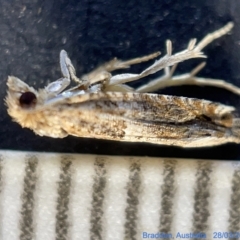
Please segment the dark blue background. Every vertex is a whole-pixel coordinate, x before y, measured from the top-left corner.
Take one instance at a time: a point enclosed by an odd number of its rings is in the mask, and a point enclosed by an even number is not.
[[[59,59],[59,53],[61,49],[65,49],[71,58],[77,70],[78,76],[91,70],[98,65],[115,57],[122,59],[128,59],[148,54],[159,50],[165,53],[165,39],[172,39],[174,51],[182,50],[191,38],[196,37],[200,39],[208,33],[220,28],[229,21],[234,21],[235,25],[232,35],[228,35],[216,41],[203,51],[208,55],[207,66],[199,75],[226,80],[240,86],[240,14],[240,2],[235,0],[216,0],[186,1],[120,0],[111,1],[105,0],[58,1],[50,0],[24,0],[20,1],[0,0],[0,96],[0,149],[8,149],[38,151],[50,151],[123,155],[129,155],[201,158],[240,159],[240,146],[235,144],[227,144],[223,146],[199,149],[183,149],[175,147],[167,147],[148,144],[114,142],[68,137],[64,139],[54,139],[36,136],[30,129],[23,129],[17,124],[12,122],[6,111],[3,100],[6,93],[6,80],[8,75],[14,75],[34,86],[43,87],[49,82],[60,78]],[[160,93],[202,98],[229,104],[239,107],[239,97],[222,89],[187,86],[165,89]],[[202,60],[192,60],[180,65],[177,73],[183,73],[189,71]],[[150,64],[131,67],[130,72],[139,72]],[[140,85],[141,81],[133,84],[133,86]]]

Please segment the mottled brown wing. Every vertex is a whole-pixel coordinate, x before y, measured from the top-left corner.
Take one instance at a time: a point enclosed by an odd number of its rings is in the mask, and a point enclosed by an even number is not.
[[[156,122],[173,123],[182,123],[193,120],[200,119],[204,119],[224,126],[231,127],[233,115],[234,107],[228,106],[210,101],[191,98],[153,94],[141,93],[128,93],[109,92],[105,93],[94,93],[77,96],[67,99],[67,104],[78,106],[84,109],[88,112],[94,111],[100,113],[105,113],[114,116],[124,117],[136,121]]]
[[[239,135],[235,136],[232,131],[233,117],[232,112],[235,108],[203,100],[152,94],[126,93],[119,93],[109,92],[107,93],[97,93],[80,96],[72,97],[68,99],[61,106],[65,109],[62,119],[61,125],[68,134],[80,137],[84,137],[122,141],[141,142],[189,147],[196,147],[218,145],[227,142],[239,142]]]

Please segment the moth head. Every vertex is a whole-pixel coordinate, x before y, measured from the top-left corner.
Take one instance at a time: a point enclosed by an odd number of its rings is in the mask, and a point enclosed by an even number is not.
[[[38,100],[38,92],[33,88],[29,86],[18,78],[11,76],[9,76],[7,82],[8,90],[6,100],[6,105],[10,108],[21,110],[23,109],[28,110],[34,109],[37,104]]]
[[[32,124],[32,119],[34,115],[36,108],[37,108],[43,104],[43,102],[44,92],[40,92],[43,90],[37,91],[32,87],[31,87],[19,79],[15,77],[11,76],[9,76],[7,82],[8,89],[7,94],[5,101],[7,108],[8,113],[13,119],[15,121],[21,124],[22,126],[27,127]]]

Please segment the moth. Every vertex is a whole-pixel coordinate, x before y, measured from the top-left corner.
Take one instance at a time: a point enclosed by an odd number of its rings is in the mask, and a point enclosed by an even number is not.
[[[185,50],[172,55],[172,44],[169,39],[166,43],[167,54],[159,59],[139,74],[132,74],[128,73],[113,75],[114,70],[127,68],[134,64],[150,60],[159,56],[159,52],[146,56],[125,61],[121,61],[116,58],[80,78],[76,77],[76,71],[65,50],[60,51],[60,66],[63,77],[49,84],[43,89],[36,90],[16,77],[9,76],[7,82],[8,89],[5,101],[10,116],[23,127],[30,128],[37,134],[41,136],[48,136],[54,138],[63,138],[70,135],[87,138],[105,139],[118,141],[141,142],[188,147],[199,147],[219,145],[229,142],[240,143],[240,122],[234,107],[199,99],[172,96],[149,93],[164,87],[186,84],[209,85],[225,88],[238,94],[240,89],[221,80],[199,78],[195,76],[205,65],[200,63],[192,72],[178,76],[173,76],[177,64],[189,59],[206,57],[202,52],[203,48],[215,39],[227,34],[234,26],[231,22],[220,29],[206,36],[196,45],[196,39],[192,39]],[[160,71],[164,70],[164,75],[149,82],[135,90],[125,83],[137,80]],[[77,86],[67,89],[71,81],[75,82]]]

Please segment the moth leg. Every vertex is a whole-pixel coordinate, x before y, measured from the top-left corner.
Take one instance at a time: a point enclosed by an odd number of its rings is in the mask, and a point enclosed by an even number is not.
[[[45,89],[49,94],[53,94],[55,95],[61,93],[68,85],[69,87],[70,81],[70,79],[66,78],[61,78],[49,84],[45,87]]]
[[[157,52],[143,57],[135,58],[130,60],[124,61],[119,60],[116,58],[100,66],[89,73],[82,76],[81,78],[90,81],[88,82],[92,84],[94,83],[103,81],[107,82],[110,80],[111,76],[111,74],[110,73],[116,70],[129,68],[132,65],[151,60],[159,56],[161,52]]]
[[[81,82],[76,76],[75,70],[66,52],[67,51],[61,50],[60,55],[60,66],[63,77],[51,83],[45,87],[45,90],[50,94],[58,94],[68,87],[71,81],[71,79],[78,83],[79,84],[81,84]]]
[[[76,76],[76,71],[72,63],[65,50],[61,50],[60,55],[60,66],[62,74],[65,78],[71,79],[77,83],[81,85],[86,82],[84,81],[86,80],[81,79]]]
[[[109,85],[116,85],[125,83],[141,79],[142,78],[155,73],[159,71],[164,69],[168,69],[169,66],[173,66],[178,63],[192,58],[205,58],[206,56],[195,46],[196,40],[197,39],[192,39],[189,43],[187,49],[172,55],[172,44],[170,40],[169,39],[166,43],[167,47],[167,54],[163,57],[156,61],[156,62],[146,69],[139,74],[128,74],[130,73],[116,75],[110,78]]]
[[[225,89],[234,93],[235,94],[240,95],[240,88],[234,85],[223,80],[218,79],[204,78],[194,76],[207,64],[204,62],[200,64],[189,73],[183,74],[176,76],[172,76],[173,72],[173,68],[176,68],[176,64],[170,71],[170,72],[161,77],[151,81],[147,84],[140,87],[135,90],[137,92],[153,92],[166,87],[185,85],[209,86],[217,87]]]
[[[163,88],[168,87],[173,85],[172,78],[172,76],[178,64],[174,64],[172,68],[168,67],[164,68],[164,75],[162,75],[162,76],[152,80],[148,83],[141,86],[134,90],[137,92],[153,92]]]
[[[173,76],[174,71],[176,70],[177,64],[176,64],[170,69],[169,67],[164,69],[165,74],[162,76],[152,80],[148,83],[139,87],[140,88],[135,89],[136,92],[152,92],[168,87],[183,85],[189,85],[193,84],[192,79],[193,81],[194,76],[204,67],[206,63],[204,62],[200,64],[189,73],[184,74],[176,76]]]
[[[224,35],[225,35],[230,32],[234,25],[233,22],[230,22],[226,24],[226,25],[219,29],[211,33],[210,33],[203,38],[197,45],[196,47],[200,49],[201,50],[212,42],[216,39],[222,37]]]
[[[222,80],[207,79],[194,77],[205,65],[205,63],[201,63],[201,64],[191,71],[190,73],[172,77],[172,75],[176,67],[176,65],[172,67],[171,71],[168,70],[170,69],[165,68],[165,74],[162,76],[153,80],[146,84],[136,89],[137,92],[150,92],[158,90],[166,87],[182,85],[187,84],[201,85],[210,86],[221,87],[229,90],[235,93],[239,94],[239,88]],[[209,34],[205,37],[194,47],[200,51],[201,50],[214,40],[226,34],[231,30],[233,26],[233,22],[230,22],[220,29],[214,32]]]
[[[185,74],[177,76],[176,76],[172,78],[173,82],[180,82],[180,85],[188,84],[202,86],[211,86],[225,89],[234,93],[235,94],[240,95],[240,88],[232,84],[220,79],[204,78],[194,76],[205,66],[205,62],[199,65],[194,69],[192,70],[190,74]]]
[[[156,52],[145,56],[132,59],[124,61],[120,60],[119,60],[116,58],[111,61],[114,64],[109,64],[111,65],[107,66],[106,70],[110,72],[115,71],[113,70],[124,69],[128,68],[132,65],[137,64],[151,60],[157,57],[161,54],[160,52]]]

